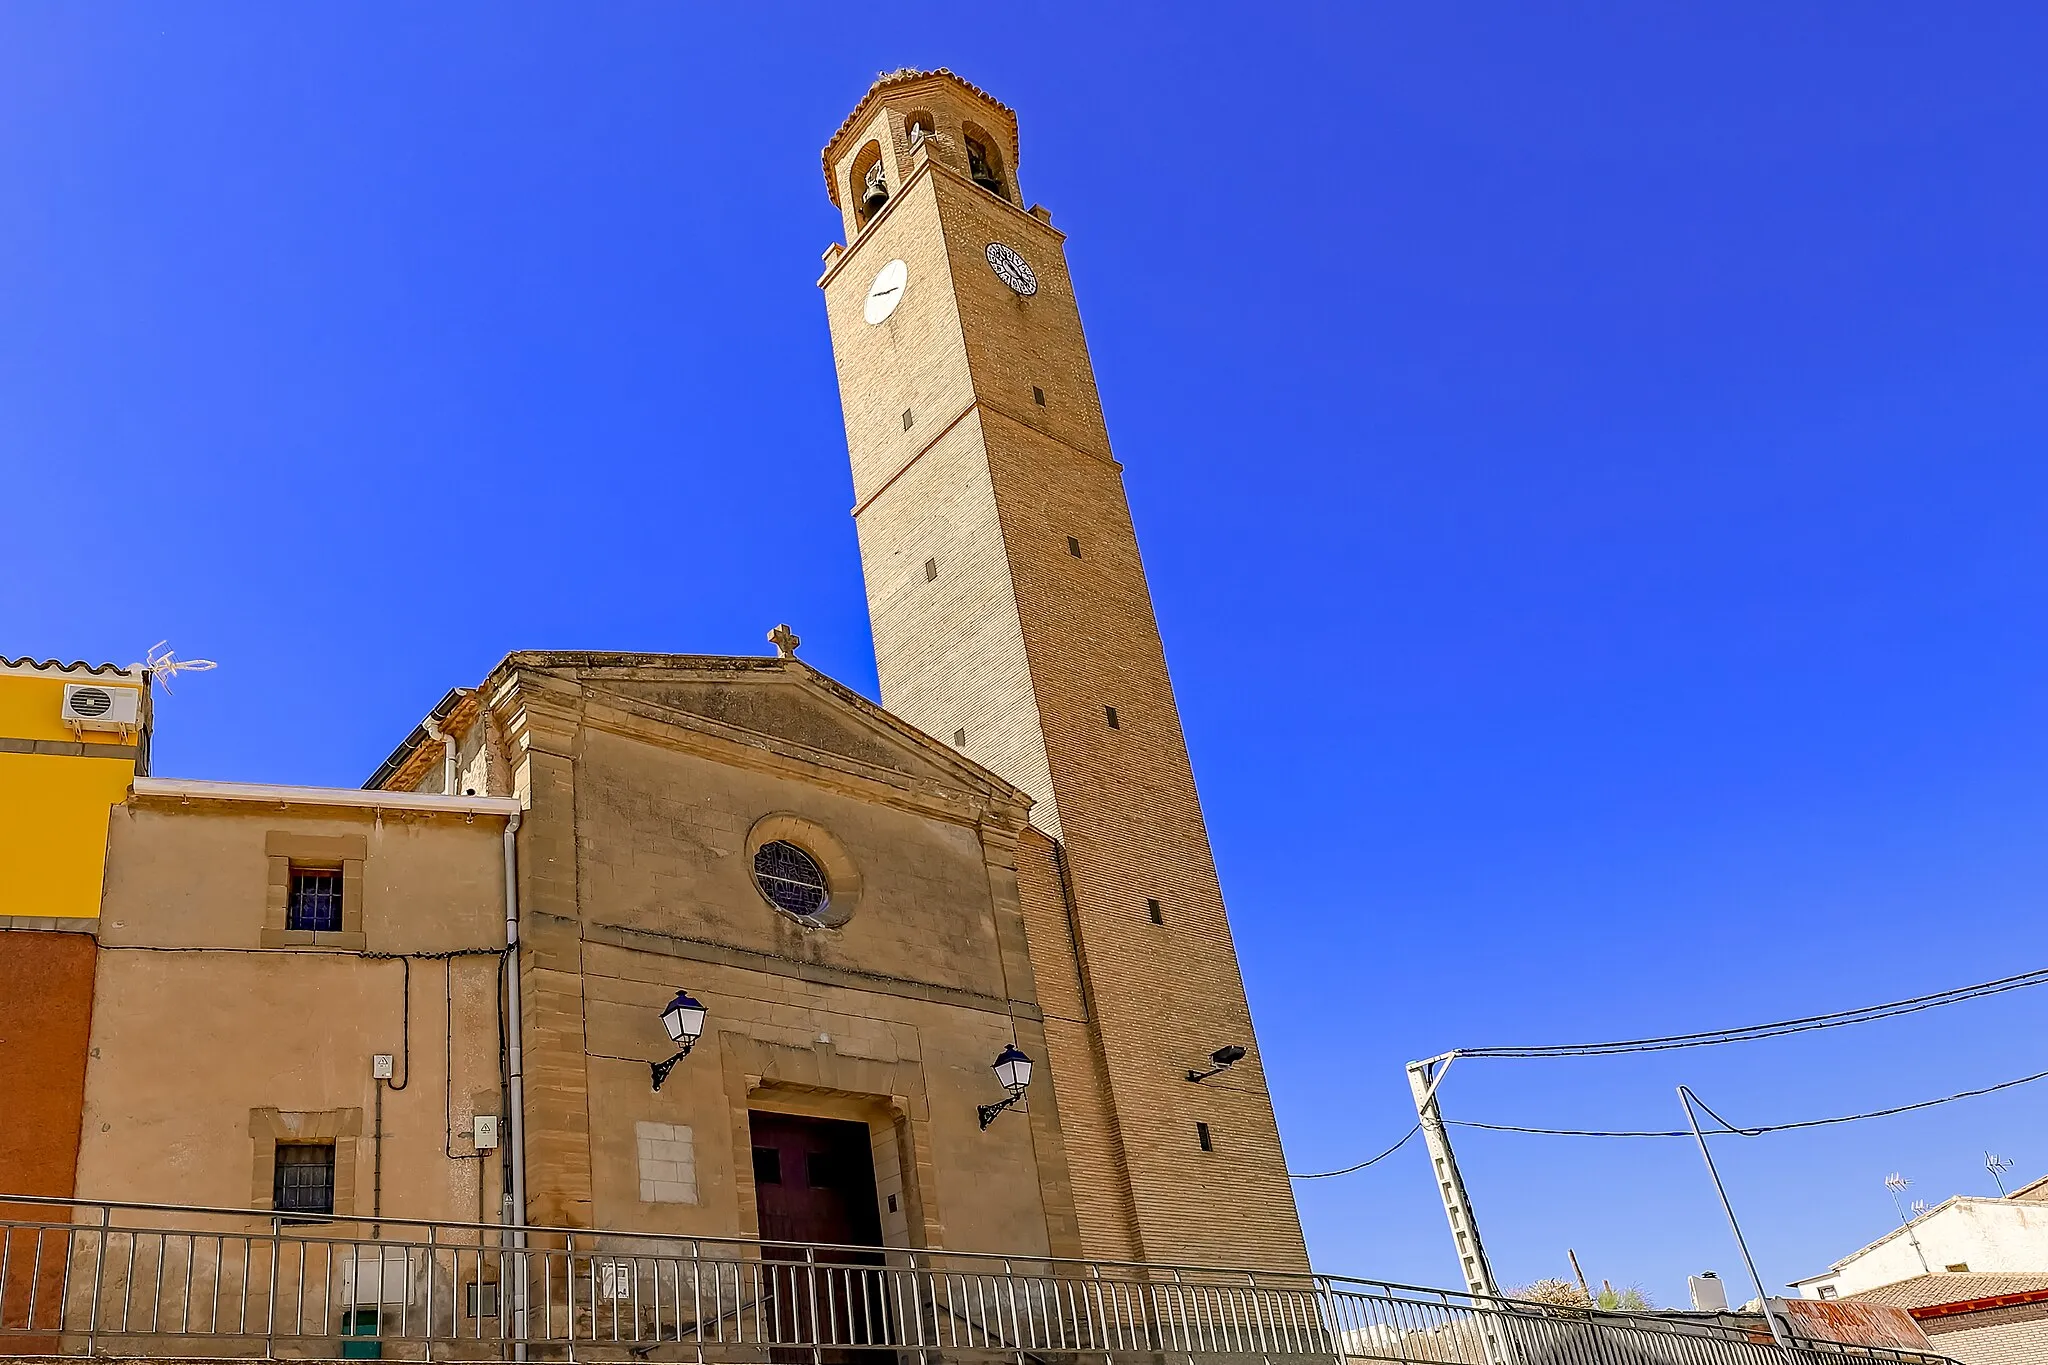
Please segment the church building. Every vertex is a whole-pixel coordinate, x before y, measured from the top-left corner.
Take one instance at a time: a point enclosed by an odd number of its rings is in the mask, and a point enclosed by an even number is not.
[[[1126,496],[1107,434],[1060,231],[1020,190],[1018,124],[1012,110],[952,73],[903,70],[877,80],[823,149],[826,189],[845,226],[819,281],[837,363],[881,691],[879,705],[810,668],[786,625],[763,658],[520,650],[449,691],[359,791],[135,778],[116,797],[107,834],[74,1189],[35,1192],[376,1219],[425,1219],[1059,1257],[1306,1269],[1306,1250]],[[203,1066],[164,1067],[166,1037]]]

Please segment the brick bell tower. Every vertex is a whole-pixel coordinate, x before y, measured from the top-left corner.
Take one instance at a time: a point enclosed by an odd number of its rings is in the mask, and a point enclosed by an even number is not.
[[[884,705],[1035,796],[1033,824],[1052,840],[1030,952],[1042,986],[1063,973],[1079,986],[1068,1019],[1045,987],[1047,1044],[1087,1252],[1104,1257],[1301,1267],[1307,1255],[1118,464],[1112,455],[1062,243],[1047,212],[1020,197],[1015,113],[952,73],[903,70],[877,80],[822,153],[830,197],[843,214],[847,246],[829,250],[823,279],[853,469],[858,530]],[[1207,1084],[1186,1079],[1216,1048],[1237,1044],[1251,1055]]]

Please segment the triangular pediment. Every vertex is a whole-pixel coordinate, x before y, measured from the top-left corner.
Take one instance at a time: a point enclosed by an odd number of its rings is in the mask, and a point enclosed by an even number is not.
[[[588,713],[612,703],[642,720],[785,752],[822,755],[881,781],[951,790],[984,800],[1027,805],[1028,797],[998,777],[851,690],[796,660],[672,655],[601,655],[542,652],[509,656],[506,664],[535,669],[580,686]]]
[[[915,750],[899,737],[880,733],[824,700],[816,690],[784,677],[691,680],[585,679],[593,690],[641,700],[730,728],[788,742],[869,765],[923,775],[934,772],[930,756]]]

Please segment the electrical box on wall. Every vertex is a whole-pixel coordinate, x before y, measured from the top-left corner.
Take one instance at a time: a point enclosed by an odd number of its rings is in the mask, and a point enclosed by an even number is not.
[[[497,1115],[487,1114],[476,1114],[473,1119],[474,1131],[474,1146],[479,1151],[493,1150],[499,1146],[499,1119]]]
[[[373,1079],[388,1080],[394,1078],[394,1054],[374,1054],[372,1061],[372,1071]]]

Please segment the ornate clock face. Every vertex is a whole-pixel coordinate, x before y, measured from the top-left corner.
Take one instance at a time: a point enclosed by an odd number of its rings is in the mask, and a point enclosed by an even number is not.
[[[891,315],[902,298],[907,282],[907,266],[903,260],[895,259],[888,262],[878,273],[867,294],[864,306],[864,319],[870,325],[879,324]]]
[[[990,243],[986,249],[986,257],[993,271],[1018,295],[1027,297],[1037,293],[1038,281],[1030,266],[1013,248],[1001,243]]]

